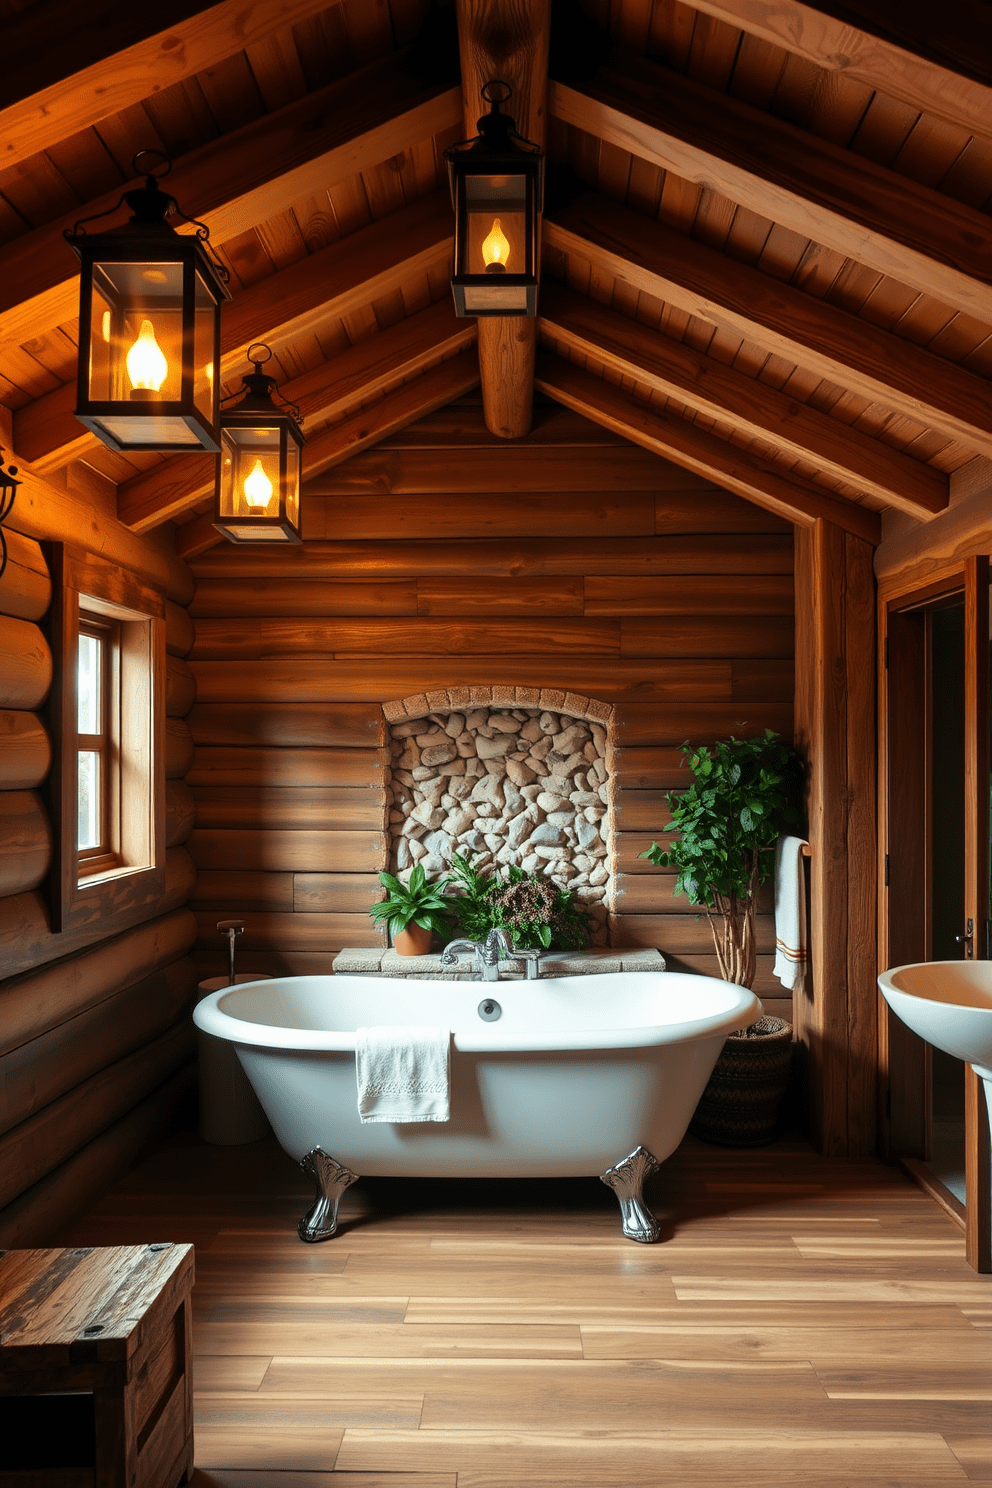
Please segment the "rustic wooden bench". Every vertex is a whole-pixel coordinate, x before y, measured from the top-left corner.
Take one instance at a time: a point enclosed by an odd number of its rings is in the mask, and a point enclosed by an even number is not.
[[[0,1253],[0,1488],[174,1488],[193,1474],[193,1453],[190,1296],[194,1274],[192,1245],[171,1243],[108,1248],[73,1248]]]

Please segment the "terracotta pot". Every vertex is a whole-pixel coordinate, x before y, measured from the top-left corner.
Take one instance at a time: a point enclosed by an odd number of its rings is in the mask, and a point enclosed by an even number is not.
[[[406,929],[397,932],[394,938],[394,948],[399,955],[406,956],[418,956],[428,954],[431,946],[432,934],[431,930],[411,922]]]

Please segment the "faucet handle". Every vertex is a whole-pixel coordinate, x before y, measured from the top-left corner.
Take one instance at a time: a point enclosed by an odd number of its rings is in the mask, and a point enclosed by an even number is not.
[[[539,963],[544,954],[543,948],[524,948],[514,947],[513,955],[525,961],[525,972],[527,980],[534,980],[539,978]]]

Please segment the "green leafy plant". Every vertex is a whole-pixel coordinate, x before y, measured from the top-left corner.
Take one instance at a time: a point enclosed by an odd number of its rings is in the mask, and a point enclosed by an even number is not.
[[[798,819],[794,797],[801,773],[798,758],[770,729],[763,736],[752,739],[719,741],[711,747],[684,745],[684,760],[695,778],[688,790],[668,793],[672,831],[680,834],[667,851],[655,843],[641,855],[660,867],[677,869],[674,895],[686,895],[692,904],[706,909],[723,978],[750,988],[755,978],[754,913],[758,888],[772,873],[776,841],[784,826]]]
[[[387,891],[386,898],[372,906],[369,912],[377,926],[385,922],[391,939],[414,923],[447,939],[451,933],[449,916],[455,902],[446,892],[452,881],[448,876],[437,882],[429,881],[422,865],[417,864],[411,870],[406,884],[387,871],[380,874],[380,883]]]
[[[464,936],[482,941],[493,928],[505,928],[514,944],[522,948],[574,950],[583,948],[592,932],[593,921],[570,890],[563,889],[545,875],[528,873],[513,865],[507,867],[505,877],[482,873],[468,855],[455,855],[452,861],[452,882],[460,890],[449,901]]]

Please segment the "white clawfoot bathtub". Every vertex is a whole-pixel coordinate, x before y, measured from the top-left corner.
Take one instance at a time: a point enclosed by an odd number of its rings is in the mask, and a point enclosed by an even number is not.
[[[622,1188],[640,1185],[622,1163],[640,1147],[659,1162],[677,1148],[729,1032],[753,1023],[761,1014],[760,1001],[747,989],[706,977],[666,972],[605,974],[533,981],[441,982],[360,976],[289,977],[217,991],[196,1005],[194,1021],[204,1032],[231,1041],[284,1150],[308,1168],[320,1189],[341,1181],[315,1171],[329,1152],[347,1176],[593,1176],[616,1164],[621,1181],[607,1178],[625,1206]],[[448,1124],[361,1124],[357,1108],[355,1030],[381,1024],[428,1024],[452,1029],[451,1118]],[[303,1239],[326,1238],[335,1228],[337,1201],[329,1191],[321,1223],[300,1226]],[[478,1009],[494,1000],[502,1007],[498,1021],[484,1021]]]

